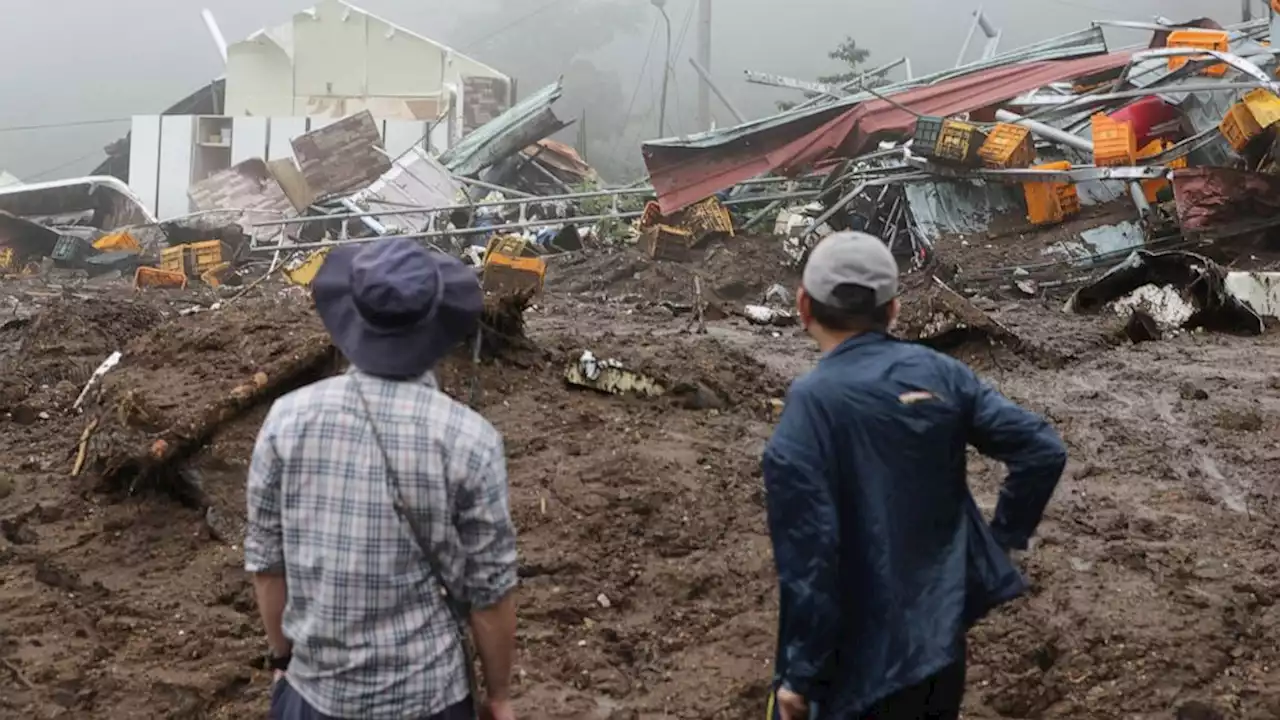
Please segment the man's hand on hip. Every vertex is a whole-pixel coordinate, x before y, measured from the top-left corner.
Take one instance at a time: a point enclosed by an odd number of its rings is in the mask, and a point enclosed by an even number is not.
[[[798,694],[785,688],[779,688],[776,693],[776,702],[781,720],[806,720],[809,713],[809,708],[807,700]]]

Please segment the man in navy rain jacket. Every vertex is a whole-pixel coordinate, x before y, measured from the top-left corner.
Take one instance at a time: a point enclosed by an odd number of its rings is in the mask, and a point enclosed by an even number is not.
[[[769,520],[780,584],[780,617],[773,716],[788,720],[955,720],[965,691],[966,630],[990,609],[1019,595],[1027,586],[1007,553],[1026,549],[1065,466],[1067,450],[1044,419],[1020,407],[978,379],[965,364],[919,345],[895,340],[886,333],[897,314],[898,267],[881,240],[863,233],[843,232],[827,237],[814,249],[804,271],[797,304],[803,324],[824,354],[816,368],[791,386],[780,422],[762,458]],[[1009,472],[989,526],[972,499],[966,480],[966,446],[1005,463]]]

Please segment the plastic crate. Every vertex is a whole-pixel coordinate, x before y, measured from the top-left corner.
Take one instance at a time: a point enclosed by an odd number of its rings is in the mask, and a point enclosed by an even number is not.
[[[1116,121],[1104,114],[1097,114],[1092,117],[1091,123],[1094,148],[1094,163],[1098,166],[1121,166],[1134,165],[1136,158],[1136,136],[1129,123]]]
[[[927,116],[918,118],[913,135],[912,150],[916,155],[927,157],[934,157],[936,147],[941,135],[944,118]]]
[[[282,268],[282,272],[291,283],[306,287],[310,285],[324,263],[331,248],[323,248],[312,253],[300,262],[293,265]]]
[[[937,159],[966,166],[978,164],[980,150],[987,138],[986,134],[976,126],[966,122],[946,118],[943,123],[939,137],[934,150],[934,155]]]
[[[1243,98],[1243,102],[1249,110],[1260,127],[1266,129],[1280,121],[1280,97],[1266,89],[1258,88],[1247,93]]]
[[[1263,130],[1245,103],[1241,102],[1232,105],[1218,127],[1220,132],[1232,147],[1238,152],[1243,151],[1253,140],[1261,135]]]
[[[200,275],[212,268],[224,263],[224,247],[220,239],[200,242],[190,243],[185,246],[188,250],[191,260],[190,275]]]
[[[486,246],[486,257],[500,255],[515,258],[530,256],[529,243],[525,238],[517,235],[495,235]]]
[[[728,210],[717,197],[712,196],[684,210],[672,224],[689,231],[691,235],[691,246],[697,245],[714,237],[733,236],[734,230],[732,219]]]
[[[160,256],[160,269],[166,272],[186,274],[187,270],[186,265],[186,251],[184,246],[176,246],[162,249]]]
[[[545,280],[546,264],[542,258],[530,257],[513,257],[501,254],[494,254],[486,257],[481,283],[485,292],[503,295],[511,295],[527,292],[539,293]]]
[[[15,254],[13,249],[8,247],[0,248],[0,271],[9,272],[14,269],[15,261]]]
[[[1160,193],[1171,185],[1167,178],[1157,178],[1139,181],[1148,203],[1158,202]],[[1139,151],[1138,156],[1139,161],[1155,157],[1172,147],[1172,143],[1158,139],[1149,143]],[[1170,161],[1166,164],[1170,168],[1182,168],[1187,167],[1188,162],[1185,155]]]
[[[1023,183],[1024,193],[1028,211],[1028,220],[1034,225],[1046,225],[1058,223],[1080,211],[1080,203],[1078,193],[1074,183],[1043,181],[1029,181]],[[1072,167],[1068,160],[1034,166],[1033,169],[1046,170],[1068,170]]]
[[[78,237],[72,236],[62,236],[56,242],[50,256],[55,262],[64,263],[74,263],[83,259],[88,253],[90,247],[87,242]]]
[[[979,155],[987,167],[996,169],[1023,168],[1030,166],[1035,160],[1034,142],[1029,129],[1023,126],[1005,123],[999,123],[991,132],[979,150]]]
[[[650,257],[660,260],[684,261],[690,258],[691,254],[690,249],[693,243],[693,235],[686,230],[666,225],[658,225],[646,230],[641,236],[640,243],[643,249]]]
[[[98,250],[107,251],[136,250],[140,250],[140,244],[132,235],[125,231],[115,233],[104,236],[93,243],[93,247]]]
[[[183,288],[187,287],[187,277],[185,272],[179,272],[167,271],[162,269],[144,266],[139,268],[135,271],[134,282],[135,289],[141,289],[149,287],[160,287]]]
[[[1224,30],[1196,29],[1186,29],[1170,32],[1166,46],[1170,48],[1184,48],[1210,50],[1222,52],[1229,52],[1229,33]],[[1182,56],[1168,58],[1168,68],[1171,72],[1180,69],[1193,60],[1209,56]],[[1208,76],[1221,77],[1227,73],[1228,66],[1222,62],[1204,68],[1201,73]]]

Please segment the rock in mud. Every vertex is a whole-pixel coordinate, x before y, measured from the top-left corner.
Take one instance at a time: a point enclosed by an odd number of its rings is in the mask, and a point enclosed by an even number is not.
[[[1196,401],[1207,400],[1209,396],[1208,392],[1188,381],[1181,384],[1179,390],[1180,395],[1183,400]]]

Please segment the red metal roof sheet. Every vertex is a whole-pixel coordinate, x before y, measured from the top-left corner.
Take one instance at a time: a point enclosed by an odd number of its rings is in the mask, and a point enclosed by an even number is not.
[[[818,161],[833,157],[857,157],[887,137],[904,137],[914,130],[916,117],[884,100],[870,100],[851,107],[837,106],[824,113],[816,113],[752,131],[723,144],[711,147],[645,145],[643,155],[663,213],[669,215],[717,192],[767,172],[793,174]],[[972,111],[1003,102],[1045,85],[1123,67],[1131,57],[1130,51],[1063,61],[1040,61],[998,67],[893,95],[892,100],[923,115],[946,116]]]

